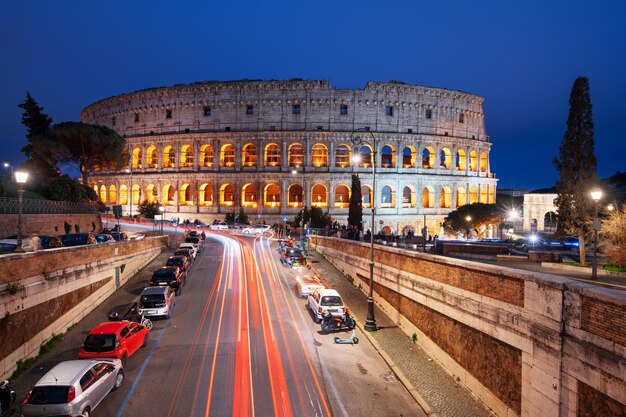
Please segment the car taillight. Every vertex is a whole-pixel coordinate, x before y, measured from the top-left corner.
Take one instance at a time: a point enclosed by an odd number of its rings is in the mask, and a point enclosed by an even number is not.
[[[318,313],[321,314],[322,314],[323,311],[321,306],[319,306],[318,309]]]
[[[74,386],[70,386],[69,388],[66,402],[69,403],[71,403],[75,398],[76,397],[75,390]]]
[[[32,395],[32,390],[30,390],[28,394],[24,400],[23,405],[24,403],[24,405],[28,403],[31,393]]]

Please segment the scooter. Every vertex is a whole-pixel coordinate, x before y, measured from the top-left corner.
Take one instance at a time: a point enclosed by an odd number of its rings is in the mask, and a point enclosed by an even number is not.
[[[347,309],[346,312],[341,316],[333,316],[331,312],[326,311],[322,314],[321,331],[324,333],[340,330],[352,330],[356,325],[354,318],[350,314]]]
[[[353,330],[350,338],[345,338],[335,337],[333,341],[337,344],[357,344],[359,341],[358,337],[355,335],[355,331]]]
[[[8,416],[10,411],[16,400],[16,393],[11,387],[8,380],[2,380],[0,383],[0,416]]]

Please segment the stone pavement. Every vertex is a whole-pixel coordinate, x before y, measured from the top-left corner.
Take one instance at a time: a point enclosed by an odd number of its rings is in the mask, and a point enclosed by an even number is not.
[[[372,343],[423,409],[426,414],[432,417],[485,417],[493,415],[461,386],[437,363],[415,343],[380,309],[374,308],[378,332],[363,332]],[[355,316],[361,331],[366,318],[367,308],[367,297],[365,293],[350,282],[342,272],[338,270],[319,253],[311,251],[310,255],[314,258],[312,272],[330,287],[336,289],[342,296],[346,305]]]

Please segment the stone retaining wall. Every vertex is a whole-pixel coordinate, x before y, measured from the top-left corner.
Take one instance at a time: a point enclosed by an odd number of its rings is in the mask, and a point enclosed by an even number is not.
[[[40,235],[47,235],[56,236],[65,234],[65,223],[67,222],[71,227],[70,233],[75,233],[75,225],[78,225],[80,232],[84,233],[94,231],[99,232],[102,227],[102,222],[99,214],[25,214],[23,217],[23,236],[27,237],[34,233]],[[18,214],[6,214],[0,216],[0,238],[17,235],[17,226]]]
[[[418,342],[462,384],[498,416],[519,416],[566,417],[600,415],[610,417],[625,416],[626,409],[626,297],[624,293],[600,288],[555,276],[377,246],[375,257],[374,298],[378,305],[389,314],[408,335],[416,334]],[[319,236],[312,236],[310,245],[367,290],[369,282],[369,244]]]

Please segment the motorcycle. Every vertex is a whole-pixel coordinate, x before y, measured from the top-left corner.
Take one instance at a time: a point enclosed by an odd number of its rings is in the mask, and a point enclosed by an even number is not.
[[[16,400],[16,393],[11,387],[8,380],[2,380],[0,383],[0,416],[8,416],[10,411]]]
[[[322,314],[321,331],[324,333],[341,330],[351,330],[355,328],[356,324],[355,320],[347,309],[344,314],[340,316],[333,316],[331,312],[326,311]]]

